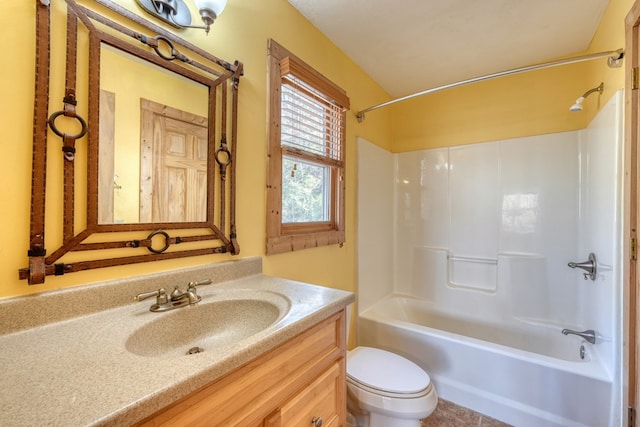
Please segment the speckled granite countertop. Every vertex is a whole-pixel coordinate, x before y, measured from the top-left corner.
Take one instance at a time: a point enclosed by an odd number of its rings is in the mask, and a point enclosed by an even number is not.
[[[260,258],[254,258],[165,274],[84,286],[76,290],[67,290],[0,301],[0,426],[42,426],[129,425],[141,420],[284,342],[353,302],[353,293],[266,276],[260,273],[261,265]],[[210,277],[217,283],[197,288],[202,298],[201,305],[234,293],[236,288],[248,296],[274,293],[285,297],[289,308],[285,316],[267,328],[234,344],[191,355],[142,356],[129,351],[125,342],[137,329],[162,316],[174,315],[190,306],[165,313],[153,313],[148,310],[154,299],[131,303],[134,294],[163,286],[171,290],[176,283],[183,289],[186,282]],[[101,304],[95,298],[127,302],[102,311],[96,310]],[[37,314],[47,310],[51,323]],[[51,304],[57,305],[59,310],[51,309]]]

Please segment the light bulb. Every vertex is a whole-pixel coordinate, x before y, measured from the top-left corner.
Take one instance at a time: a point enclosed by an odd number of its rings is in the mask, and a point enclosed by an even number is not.
[[[195,0],[196,5],[199,10],[208,9],[213,11],[217,18],[221,14],[225,7],[227,2],[226,0]]]

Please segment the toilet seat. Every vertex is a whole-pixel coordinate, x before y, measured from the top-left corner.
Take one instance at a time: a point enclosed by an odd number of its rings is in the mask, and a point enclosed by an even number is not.
[[[347,358],[347,381],[357,387],[382,396],[407,399],[420,397],[429,393],[432,388],[430,377],[424,370],[411,361],[401,356],[384,350],[367,347],[358,347],[348,353]]]
[[[398,393],[390,392],[376,388],[370,387],[357,381],[347,376],[347,383],[354,386],[363,391],[383,397],[398,399],[414,399],[426,396],[432,391],[433,386],[431,384],[425,389],[419,392],[413,393]]]

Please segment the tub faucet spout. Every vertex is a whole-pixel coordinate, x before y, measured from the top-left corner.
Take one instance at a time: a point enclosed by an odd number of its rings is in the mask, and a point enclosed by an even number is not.
[[[561,334],[567,335],[572,334],[577,335],[581,337],[591,344],[595,344],[596,342],[596,335],[594,330],[588,330],[581,332],[574,331],[569,329],[563,329]]]

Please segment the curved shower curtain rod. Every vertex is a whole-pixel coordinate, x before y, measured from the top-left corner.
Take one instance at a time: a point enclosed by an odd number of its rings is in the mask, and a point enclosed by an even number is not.
[[[608,51],[562,59],[554,61],[508,70],[460,81],[429,89],[372,106],[360,111],[356,115],[359,123],[365,119],[365,113],[384,107],[403,101],[447,89],[494,78],[547,68],[568,64],[592,60],[600,58],[609,55],[608,62],[609,67],[616,68],[621,67],[624,54],[624,49],[619,49],[612,51]]]

